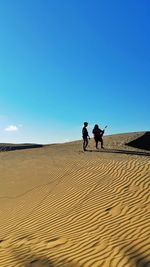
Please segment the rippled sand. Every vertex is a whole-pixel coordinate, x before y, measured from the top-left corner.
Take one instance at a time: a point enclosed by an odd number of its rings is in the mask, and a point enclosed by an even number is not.
[[[142,133],[131,133],[104,137],[105,150],[95,151],[93,140],[91,140],[87,152],[83,153],[81,141],[46,146],[35,148],[11,151],[0,152],[0,267],[78,267],[82,266],[87,267],[116,267],[135,267],[150,266],[150,151],[128,146],[124,144],[141,137]]]

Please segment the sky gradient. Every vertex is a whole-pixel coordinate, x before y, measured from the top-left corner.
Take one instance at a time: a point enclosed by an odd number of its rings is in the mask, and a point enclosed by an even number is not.
[[[94,124],[98,123],[102,128],[108,124],[106,134],[136,131],[145,131],[150,130],[150,111],[149,106],[150,96],[150,0],[128,0],[124,1],[116,0],[43,0],[0,0],[0,142],[23,143],[27,142],[38,143],[52,143],[80,139],[83,121],[88,121],[90,134]]]

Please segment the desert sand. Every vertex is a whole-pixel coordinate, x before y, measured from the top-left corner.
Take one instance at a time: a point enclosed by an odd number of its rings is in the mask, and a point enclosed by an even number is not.
[[[0,161],[0,267],[83,267],[137,267],[150,267],[150,164],[149,135],[139,132],[104,137],[104,150],[95,151],[93,140],[90,140],[87,153],[82,151],[82,140],[63,144],[55,144],[36,147],[28,145],[21,145],[1,144]]]

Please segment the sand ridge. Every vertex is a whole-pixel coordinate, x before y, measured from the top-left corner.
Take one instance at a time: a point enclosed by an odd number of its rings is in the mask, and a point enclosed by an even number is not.
[[[90,141],[89,152],[83,153],[81,148],[82,146],[80,141],[25,150],[18,150],[0,153],[0,171],[1,175],[0,182],[0,217],[1,221],[0,228],[0,267],[44,267],[51,266],[78,267],[83,266],[87,267],[116,266],[123,267],[150,266],[150,244],[149,240],[150,232],[150,196],[149,192],[150,184],[150,152],[130,147],[125,147],[125,143],[142,134],[135,133],[115,138],[108,137],[107,150],[96,152],[93,147],[93,140]],[[126,153],[133,150],[134,154]],[[117,154],[117,150],[123,151]],[[143,152],[142,156],[139,152]]]

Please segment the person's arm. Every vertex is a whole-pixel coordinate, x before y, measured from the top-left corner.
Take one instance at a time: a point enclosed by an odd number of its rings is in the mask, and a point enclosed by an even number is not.
[[[87,135],[90,140],[90,137],[88,132],[87,130]]]
[[[104,134],[104,130],[99,129],[100,135],[102,136]]]

